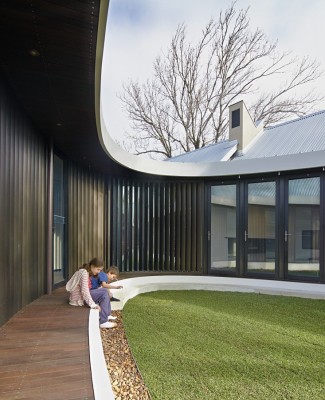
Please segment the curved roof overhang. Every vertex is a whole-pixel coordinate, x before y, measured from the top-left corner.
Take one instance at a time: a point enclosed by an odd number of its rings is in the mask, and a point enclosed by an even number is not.
[[[22,0],[10,0],[1,4],[0,23],[0,32],[3,42],[0,63],[1,70],[14,95],[42,135],[54,144],[55,148],[70,160],[75,161],[91,170],[109,174],[143,176],[181,177],[196,178],[245,175],[316,168],[325,165],[325,151],[280,157],[205,163],[170,163],[162,161],[155,161],[127,153],[111,139],[103,121],[100,103],[102,64],[109,0],[91,0],[82,2],[75,0],[60,2],[56,0],[36,0],[29,2]],[[29,53],[34,49],[40,53],[37,58]]]
[[[96,114],[97,128],[100,141],[107,155],[119,164],[123,166],[141,173],[174,177],[221,177],[238,176],[254,174],[275,173],[283,171],[308,170],[325,166],[325,151],[314,151],[316,152],[273,157],[258,158],[245,160],[222,161],[205,163],[171,163],[164,161],[157,161],[134,155],[127,152],[118,145],[111,137],[105,125],[100,101],[101,89],[101,70],[103,55],[108,8],[108,0],[101,3],[100,17],[98,28],[96,68],[96,83],[95,87],[96,103]]]

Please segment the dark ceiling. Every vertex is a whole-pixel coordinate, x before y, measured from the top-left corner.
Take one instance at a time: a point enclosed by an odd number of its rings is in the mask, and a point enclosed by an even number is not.
[[[117,168],[116,164],[103,151],[98,138],[95,115],[95,76],[96,40],[100,0],[9,0],[1,2],[0,25],[0,33],[2,41],[1,62],[0,66],[7,81],[16,97],[43,135],[54,143],[55,147],[69,158],[97,171],[104,172]]]

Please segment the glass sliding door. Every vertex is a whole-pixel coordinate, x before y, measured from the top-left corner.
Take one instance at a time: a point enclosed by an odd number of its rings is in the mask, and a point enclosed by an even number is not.
[[[245,249],[247,262],[246,267],[247,272],[264,273],[275,274],[275,264],[276,256],[275,252],[276,216],[276,181],[247,183],[247,226],[244,233],[245,239]]]
[[[210,237],[211,248],[210,252],[211,262],[210,268],[212,272],[236,272],[236,266],[236,200],[237,196],[236,191],[236,185],[217,185],[211,187],[211,239]]]
[[[287,269],[287,276],[292,276],[319,277],[319,241],[320,219],[320,177],[300,179],[289,180],[288,189],[288,211],[287,226],[285,232],[285,240],[287,247],[288,260]]]
[[[54,155],[53,172],[54,176],[53,183],[53,283],[57,284],[65,279],[64,264],[64,243],[65,221],[64,192],[63,169],[63,160]]]

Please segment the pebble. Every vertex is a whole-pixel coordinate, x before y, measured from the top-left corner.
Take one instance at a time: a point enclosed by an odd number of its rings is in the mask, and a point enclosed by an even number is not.
[[[101,334],[105,358],[109,374],[111,378],[112,389],[117,400],[150,400],[151,398],[150,394],[137,367],[136,363],[133,357],[126,337],[122,319],[122,311],[114,311],[112,314],[117,317],[117,327],[112,329],[102,329]]]

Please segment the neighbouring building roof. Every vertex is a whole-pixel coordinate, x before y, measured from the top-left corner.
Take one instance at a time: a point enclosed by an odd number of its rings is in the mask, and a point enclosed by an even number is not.
[[[264,129],[247,148],[243,150],[242,154],[235,155],[234,159],[246,159],[270,157],[284,155],[305,153],[322,150],[325,150],[325,111],[321,111],[301,118],[290,121],[270,127]]]
[[[206,146],[202,148],[186,153],[182,154],[166,160],[170,162],[188,162],[192,163],[201,162],[205,162],[228,161],[232,157],[237,150],[237,140],[229,141],[228,140]]]
[[[254,159],[308,153],[321,150],[325,150],[325,110],[323,110],[306,116],[263,129],[251,142],[248,146],[241,151],[237,151],[238,140],[225,141],[204,147],[191,152],[180,155],[167,160],[170,162],[185,162],[200,163],[220,161]],[[246,127],[243,127],[244,132]]]

